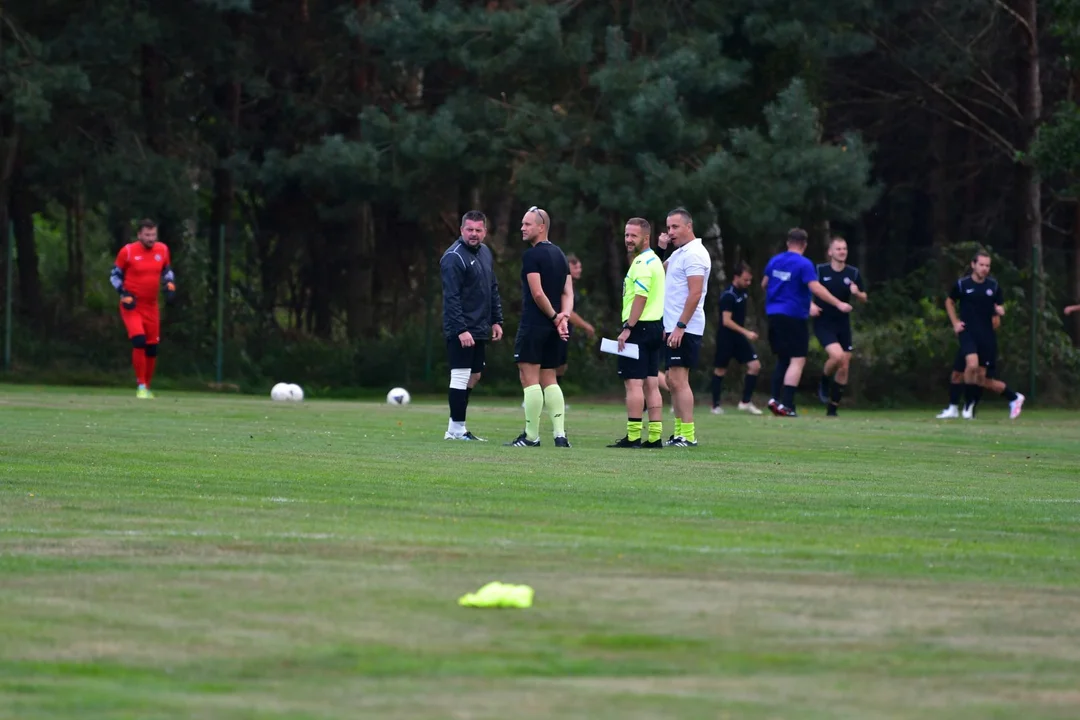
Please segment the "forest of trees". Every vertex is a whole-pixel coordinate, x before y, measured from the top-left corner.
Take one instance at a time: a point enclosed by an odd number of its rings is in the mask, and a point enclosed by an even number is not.
[[[132,240],[136,219],[153,216],[172,252],[180,293],[164,319],[161,373],[180,382],[213,379],[220,258],[225,259],[225,379],[255,391],[277,380],[301,382],[316,392],[440,380],[438,257],[454,238],[462,211],[485,210],[510,317],[519,299],[520,216],[535,203],[553,214],[552,239],[584,259],[586,310],[598,327],[613,327],[625,261],[620,237],[625,218],[639,214],[659,222],[676,204],[689,208],[715,259],[714,293],[736,259],[761,267],[792,225],[807,227],[814,239],[809,255],[819,260],[828,234],[844,234],[868,283],[872,302],[857,315],[856,394],[871,400],[931,399],[942,392],[954,346],[940,301],[976,246],[990,247],[1010,304],[1002,342],[1006,370],[1021,384],[1035,371],[1042,396],[1065,402],[1080,376],[1080,323],[1061,317],[1061,304],[1080,295],[1080,0],[729,0],[7,0],[0,11],[0,226],[13,228],[15,325],[12,378],[126,379],[125,340],[107,274],[118,247]],[[615,372],[587,346],[579,346],[576,383],[613,382]],[[490,362],[494,383],[515,378],[508,348]]]

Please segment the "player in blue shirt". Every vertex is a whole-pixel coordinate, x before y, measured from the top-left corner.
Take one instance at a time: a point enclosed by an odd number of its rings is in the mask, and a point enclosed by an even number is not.
[[[808,241],[806,230],[795,228],[788,232],[786,252],[776,255],[768,262],[763,273],[762,286],[766,293],[766,309],[770,347],[778,359],[772,380],[772,395],[767,407],[777,416],[796,417],[795,394],[805,365],[809,343],[808,320],[812,295],[843,313],[851,313],[851,305],[838,299],[819,282],[815,265],[804,256]]]

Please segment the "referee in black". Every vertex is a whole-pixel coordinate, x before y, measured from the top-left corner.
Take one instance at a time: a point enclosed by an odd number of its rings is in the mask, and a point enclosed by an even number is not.
[[[571,448],[565,433],[565,400],[557,379],[556,371],[566,357],[565,345],[569,335],[568,322],[573,310],[573,287],[567,260],[563,252],[548,239],[550,216],[545,210],[532,205],[526,212],[521,223],[522,239],[531,246],[522,254],[522,315],[514,347],[514,358],[518,368],[524,396],[525,429],[516,439],[504,445],[516,447],[536,447],[540,445],[539,428],[540,416],[546,407],[552,422],[555,447]]]
[[[484,441],[466,429],[466,412],[472,388],[478,383],[485,365],[485,345],[488,340],[499,341],[502,337],[503,314],[492,253],[484,243],[487,229],[487,217],[480,211],[470,210],[462,216],[459,239],[441,256],[440,267],[443,290],[443,327],[447,345],[450,372],[449,395],[450,419],[444,440]]]

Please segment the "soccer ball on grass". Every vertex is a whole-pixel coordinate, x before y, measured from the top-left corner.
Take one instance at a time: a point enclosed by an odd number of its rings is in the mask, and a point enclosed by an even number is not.
[[[411,400],[411,397],[408,391],[400,387],[395,387],[388,392],[386,398],[388,404],[401,406],[409,404]]]
[[[271,390],[271,400],[279,402],[301,402],[304,398],[304,393],[301,387],[295,384],[283,383],[276,383]]]

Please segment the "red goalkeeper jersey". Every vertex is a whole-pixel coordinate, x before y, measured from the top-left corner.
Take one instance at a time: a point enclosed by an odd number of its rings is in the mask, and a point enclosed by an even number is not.
[[[135,296],[137,304],[143,306],[157,306],[161,284],[172,280],[171,260],[168,248],[164,243],[156,242],[149,250],[140,242],[136,241],[125,245],[118,254],[115,265],[114,278],[120,280],[123,288]]]

